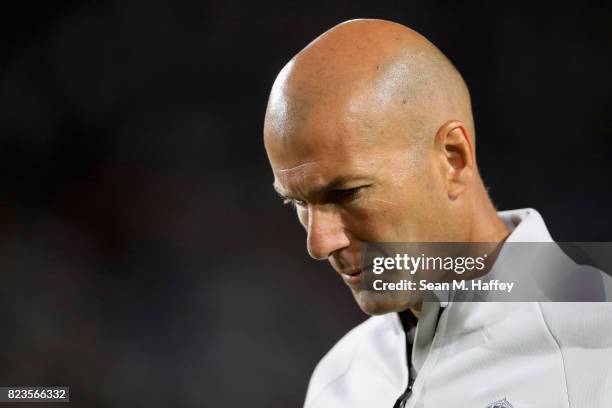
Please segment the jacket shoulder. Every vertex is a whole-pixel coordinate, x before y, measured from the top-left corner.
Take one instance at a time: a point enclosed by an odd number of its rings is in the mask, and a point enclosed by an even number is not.
[[[360,348],[376,337],[377,333],[389,324],[388,318],[381,316],[372,316],[357,326],[352,329],[339,340],[326,354],[317,365],[314,370],[309,383],[306,398],[305,407],[309,407],[319,395],[347,374]]]

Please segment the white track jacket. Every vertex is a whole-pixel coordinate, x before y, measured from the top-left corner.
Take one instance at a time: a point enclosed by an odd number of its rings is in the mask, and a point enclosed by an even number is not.
[[[612,408],[612,303],[494,302],[448,303],[437,320],[440,302],[427,302],[423,306],[417,328],[411,357],[417,374],[407,408]],[[391,408],[406,388],[408,377],[405,335],[397,313],[371,317],[344,336],[317,365],[309,384],[304,408]],[[525,242],[552,242],[541,215],[532,209],[499,212],[500,216],[513,231],[506,241]]]

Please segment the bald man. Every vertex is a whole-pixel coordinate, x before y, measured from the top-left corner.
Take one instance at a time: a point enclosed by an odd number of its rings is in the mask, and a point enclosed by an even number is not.
[[[530,209],[497,213],[476,167],[475,132],[468,89],[459,72],[433,44],[416,32],[402,25],[380,20],[352,20],[332,28],[303,49],[282,69],[272,88],[265,117],[264,142],[274,176],[274,189],[296,210],[299,221],[307,232],[307,248],[311,258],[327,260],[348,286],[360,308],[372,317],[349,333],[321,360],[310,381],[305,404],[306,408],[325,407],[588,407],[611,406],[612,376],[598,363],[591,374],[604,376],[597,384],[586,387],[583,379],[571,370],[602,358],[599,353],[568,353],[572,329],[555,324],[563,316],[580,314],[580,319],[595,319],[588,324],[597,325],[610,314],[581,313],[580,307],[555,308],[535,303],[508,304],[452,303],[376,297],[363,289],[362,257],[367,242],[553,242],[538,212]],[[596,347],[609,352],[609,338]]]

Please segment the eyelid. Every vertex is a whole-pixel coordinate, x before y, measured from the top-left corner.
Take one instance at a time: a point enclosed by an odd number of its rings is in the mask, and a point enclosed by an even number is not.
[[[331,202],[339,202],[352,199],[363,189],[370,186],[368,185],[363,185],[355,187],[347,188],[339,188],[331,190],[326,193],[326,201]],[[288,205],[295,207],[306,207],[306,201],[288,197],[282,197],[283,201],[283,204]]]
[[[366,186],[360,186],[356,187],[331,190],[328,194],[329,199],[332,201],[341,201],[350,199],[354,198],[359,191]]]

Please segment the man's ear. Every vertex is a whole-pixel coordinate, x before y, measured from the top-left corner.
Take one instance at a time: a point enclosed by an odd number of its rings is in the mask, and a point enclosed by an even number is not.
[[[473,176],[475,169],[475,160],[472,142],[470,136],[464,123],[459,121],[450,121],[441,126],[436,135],[435,142],[436,150],[441,161],[441,167],[446,184],[449,199],[454,200],[458,198],[465,190],[466,186]]]

